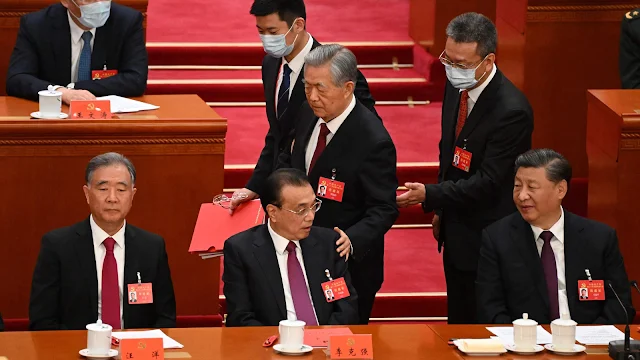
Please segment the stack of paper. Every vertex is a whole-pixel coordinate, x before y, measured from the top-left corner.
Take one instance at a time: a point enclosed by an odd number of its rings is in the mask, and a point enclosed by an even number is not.
[[[98,97],[97,100],[109,100],[111,105],[111,113],[128,113],[149,110],[154,110],[160,108],[157,106],[142,102],[118,96],[114,95],[110,95],[108,96]]]
[[[624,340],[624,333],[612,325],[604,325],[602,326],[578,326],[576,329],[576,340],[585,345],[608,345],[610,341],[620,340]]]
[[[502,341],[505,346],[510,345],[514,345],[514,331],[513,327],[487,327],[486,329],[495,335]],[[552,335],[541,326],[539,325],[537,328],[537,344],[552,344]]]
[[[113,332],[111,336],[119,340],[126,339],[138,339],[159,338],[163,338],[163,347],[166,349],[182,349],[184,346],[168,336],[158,329],[154,330],[144,331],[135,331]]]
[[[253,200],[242,204],[231,214],[229,210],[212,203],[206,203],[202,204],[196,223],[189,250],[190,253],[196,253],[203,259],[212,258],[222,256],[222,253],[225,241],[232,236],[264,222],[264,213],[259,200]]]

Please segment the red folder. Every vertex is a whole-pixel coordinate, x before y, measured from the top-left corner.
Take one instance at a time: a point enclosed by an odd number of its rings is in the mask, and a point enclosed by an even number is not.
[[[224,243],[228,238],[234,235],[264,222],[264,213],[259,200],[253,200],[242,204],[234,211],[233,215],[226,209],[218,205],[211,203],[202,203],[196,223],[189,250],[190,253],[198,253],[204,258],[219,256],[222,254]]]

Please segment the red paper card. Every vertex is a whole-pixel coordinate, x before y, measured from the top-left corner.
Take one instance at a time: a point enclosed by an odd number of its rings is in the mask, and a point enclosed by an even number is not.
[[[133,284],[128,284],[128,291],[127,295],[129,304],[133,305],[140,304],[149,304],[153,303],[153,298],[152,283],[135,283]]]
[[[109,100],[98,100],[86,101],[74,100],[70,102],[70,117],[73,119],[111,119],[112,115],[111,113],[110,102]]]
[[[373,359],[372,334],[356,334],[354,335],[346,335],[330,336],[329,345],[330,359]]]
[[[322,177],[320,177],[319,180],[317,192],[317,196],[323,198],[336,201],[338,202],[342,202],[343,195],[345,186],[345,183],[338,181]]]
[[[144,339],[122,339],[120,342],[120,358],[124,360],[132,359],[137,360],[164,360],[163,338],[146,338]]]
[[[323,293],[327,302],[331,302],[339,300],[350,296],[350,294],[344,278],[339,278],[334,280],[325,282],[320,285],[322,285]]]
[[[455,149],[452,163],[453,166],[466,172],[469,172],[472,157],[472,153],[461,148],[456,146]]]
[[[229,210],[212,203],[202,203],[196,223],[189,250],[190,253],[222,252],[224,243],[231,236],[241,232],[264,222],[264,213],[259,200],[253,200],[241,204],[231,215]]]
[[[601,301],[605,300],[605,295],[604,280],[578,280],[578,297],[580,301]]]
[[[92,72],[92,80],[98,80],[107,78],[118,74],[118,70],[95,70],[93,71]]]
[[[328,347],[329,343],[329,339],[331,336],[348,335],[352,335],[352,331],[346,327],[342,328],[331,328],[309,329],[305,329],[304,336],[304,344],[312,347],[319,348],[324,348]]]

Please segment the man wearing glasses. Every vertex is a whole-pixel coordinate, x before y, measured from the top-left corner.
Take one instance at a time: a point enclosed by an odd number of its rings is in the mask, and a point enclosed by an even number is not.
[[[279,169],[267,178],[260,200],[268,218],[267,224],[257,226],[233,236],[226,241],[224,247],[224,293],[227,303],[227,314],[226,326],[277,326],[281,320],[302,320],[308,325],[337,325],[358,324],[357,293],[352,285],[346,262],[336,244],[339,234],[330,229],[312,226],[316,214],[320,209],[322,201],[316,198],[315,193],[303,172],[293,169]],[[347,296],[329,299],[325,295],[325,284],[331,280],[345,282],[348,292]]]
[[[9,66],[6,87],[8,95],[34,100],[38,100],[38,91],[47,90],[49,84],[62,93],[62,101],[66,104],[73,100],[93,100],[96,96],[117,95],[128,97],[140,96],[145,92],[148,72],[148,59],[144,37],[142,13],[108,0],[61,0],[59,4],[51,5],[40,11],[23,16],[20,23],[20,28]]]
[[[442,132],[439,147],[439,163],[438,184],[405,183],[409,191],[397,197],[399,207],[421,204],[425,212],[434,211],[433,232],[440,251],[444,247],[443,261],[447,286],[448,310],[448,323],[472,323],[476,322],[475,285],[482,229],[516,210],[512,200],[514,165],[517,156],[531,148],[531,137],[533,129],[533,112],[524,94],[511,83],[500,71],[495,64],[496,57],[497,33],[494,24],[485,16],[475,13],[465,13],[453,19],[445,30],[448,36],[444,51],[439,58],[445,67],[447,78],[442,114]]]

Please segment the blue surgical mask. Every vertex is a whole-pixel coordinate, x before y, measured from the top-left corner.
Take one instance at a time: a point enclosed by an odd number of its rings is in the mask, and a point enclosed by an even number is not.
[[[286,35],[290,32],[293,27],[293,23],[286,34],[272,35],[260,34],[261,41],[262,41],[265,52],[270,55],[277,58],[281,58],[288,55],[293,51],[295,42],[296,42],[298,36],[297,34],[295,38],[291,45],[286,45]]]
[[[91,29],[100,27],[104,26],[110,15],[111,4],[111,0],[105,1],[99,1],[91,4],[83,5],[79,5],[73,0],[71,1],[80,9],[81,13],[81,17],[76,17],[81,24],[86,27]]]
[[[449,81],[455,88],[460,89],[469,89],[475,86],[479,81],[475,79],[475,73],[479,66],[483,63],[486,57],[475,68],[469,69],[458,68],[447,64],[445,64],[445,69],[446,75]],[[484,78],[486,71],[485,72],[480,79]]]

